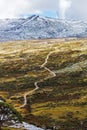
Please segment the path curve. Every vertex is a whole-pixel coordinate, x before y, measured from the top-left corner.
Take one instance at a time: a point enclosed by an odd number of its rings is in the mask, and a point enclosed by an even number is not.
[[[47,77],[38,81],[34,83],[35,89],[34,89],[30,91],[25,93],[24,96],[24,104],[18,108],[22,108],[26,106],[27,104],[27,96],[33,93],[37,90],[39,89],[38,83],[40,83],[46,80],[51,78],[56,77],[56,73],[51,70],[48,68],[46,66],[47,63],[51,54],[55,52],[56,51],[53,51],[49,52],[45,59],[44,63],[41,65],[40,64],[40,68],[44,68],[46,70],[50,73],[50,76]]]

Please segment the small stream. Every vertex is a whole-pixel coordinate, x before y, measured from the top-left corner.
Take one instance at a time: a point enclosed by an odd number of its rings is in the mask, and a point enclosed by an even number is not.
[[[45,130],[39,127],[34,126],[36,125],[29,124],[25,122],[24,121],[21,125],[21,123],[15,124],[9,127],[12,128],[17,128],[21,129],[24,128],[26,130]]]
[[[45,130],[43,129],[30,124],[23,122],[23,125],[26,130]]]

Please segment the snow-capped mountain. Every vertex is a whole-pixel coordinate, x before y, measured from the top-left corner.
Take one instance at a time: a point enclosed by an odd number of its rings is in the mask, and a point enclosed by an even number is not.
[[[71,21],[55,19],[50,18],[46,17],[42,17],[37,15],[32,15],[34,16],[31,16],[25,19],[24,18],[16,19],[10,19],[0,20],[0,41],[4,41],[17,40],[22,40],[26,39],[26,40],[31,39],[35,39],[52,38],[62,38],[66,37],[64,38],[71,37],[86,37],[87,35],[87,22],[77,21]]]

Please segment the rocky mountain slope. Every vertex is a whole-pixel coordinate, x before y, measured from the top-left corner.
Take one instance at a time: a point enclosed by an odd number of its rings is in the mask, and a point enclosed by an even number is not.
[[[51,38],[62,38],[66,37],[64,38],[73,37],[86,37],[87,35],[87,22],[79,21],[70,21],[66,20],[54,19],[46,17],[38,16],[39,15],[35,15],[31,16],[27,18],[23,19],[24,18],[16,19],[10,19],[0,20],[0,41],[4,41],[17,40],[32,39],[36,39]]]

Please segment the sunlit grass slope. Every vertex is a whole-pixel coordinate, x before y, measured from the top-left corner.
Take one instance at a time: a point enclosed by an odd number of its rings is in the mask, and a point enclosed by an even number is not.
[[[81,128],[82,130],[82,127],[86,128],[87,120],[87,41],[86,39],[74,40],[66,40],[66,41],[63,39],[59,40],[55,39],[49,39],[51,40],[31,41],[20,41],[5,43],[0,44],[0,96],[10,103],[15,107],[22,105],[24,100],[23,99],[23,94],[35,88],[34,83],[35,82],[45,78],[51,74],[43,68],[40,68],[40,65],[43,64],[46,57],[49,52],[53,51],[48,60],[47,67],[48,68],[56,73],[56,77],[48,79],[43,82],[39,83],[39,90],[38,90],[33,94],[28,96],[28,105],[27,107],[22,109],[18,109],[22,114],[25,120],[35,124],[41,126],[51,127],[56,126],[56,129],[65,130],[76,130]]]

